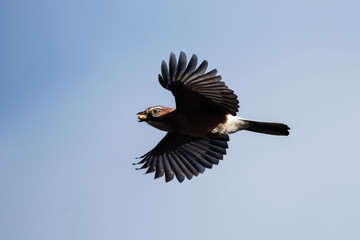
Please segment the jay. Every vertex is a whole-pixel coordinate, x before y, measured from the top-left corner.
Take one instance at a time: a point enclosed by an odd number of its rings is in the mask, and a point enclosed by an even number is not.
[[[197,67],[197,56],[193,54],[188,64],[185,53],[181,52],[177,61],[174,53],[170,53],[169,66],[162,60],[161,73],[158,77],[160,85],[171,92],[175,96],[176,108],[161,106],[154,106],[138,113],[139,122],[145,122],[156,128],[167,132],[164,138],[150,151],[141,157],[141,161],[135,164],[144,164],[139,169],[147,169],[146,173],[155,172],[155,178],[159,178],[165,175],[165,182],[173,181],[174,175],[180,183],[186,178],[190,180],[193,176],[197,176],[208,168],[218,164],[225,154],[228,147],[229,134],[244,130],[266,134],[288,136],[290,128],[286,124],[252,121],[236,116],[239,106],[239,102],[233,90],[229,89],[217,74],[217,69],[205,72],[208,64],[206,60]]]

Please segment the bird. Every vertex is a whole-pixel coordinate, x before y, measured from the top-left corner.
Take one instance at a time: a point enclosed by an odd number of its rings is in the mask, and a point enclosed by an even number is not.
[[[288,136],[290,128],[286,124],[280,123],[252,121],[236,116],[239,108],[239,103],[237,95],[225,85],[216,69],[206,72],[208,63],[205,59],[197,68],[198,58],[194,53],[187,64],[186,54],[181,51],[177,60],[175,54],[171,52],[168,66],[164,60],[161,65],[161,72],[158,76],[158,80],[161,86],[171,92],[175,98],[176,108],[164,106],[152,106],[138,113],[138,122],[145,122],[158,129],[167,132],[161,141],[150,151],[140,157],[140,161],[133,165],[142,164],[138,169],[147,169],[145,173],[154,173],[155,180],[164,176],[167,183],[175,178],[181,183],[187,178],[189,180],[217,164],[222,160],[228,147],[229,134],[244,130],[271,135]]]

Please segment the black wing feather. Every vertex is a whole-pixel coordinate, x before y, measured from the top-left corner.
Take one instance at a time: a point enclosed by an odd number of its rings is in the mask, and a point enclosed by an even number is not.
[[[181,78],[186,68],[187,61],[187,57],[186,57],[185,53],[181,52],[179,57],[178,66],[176,77],[176,81],[180,81]]]
[[[170,74],[169,79],[170,77],[171,81],[174,81],[174,77],[176,76],[177,66],[176,58],[174,53],[171,53],[170,55],[169,64]]]
[[[164,167],[163,160],[161,156],[157,156],[156,159],[157,157],[157,165],[155,175],[155,179],[158,178],[162,177],[163,176],[165,171],[164,172]]]
[[[187,62],[185,53],[181,52],[177,64],[175,55],[171,52],[169,62],[169,69],[164,61],[162,62],[161,69],[161,75],[159,75],[159,83],[166,89],[171,91],[175,98],[177,111],[180,111],[188,113],[199,112],[207,112],[205,111],[217,112],[220,114],[230,114],[235,115],[239,107],[237,97],[232,90],[227,87],[224,82],[221,81],[221,76],[217,76],[217,70],[215,69],[205,73],[208,65],[208,61],[203,61],[198,68],[196,68],[198,61],[197,55],[193,54],[187,66],[186,63]]]
[[[204,138],[194,137],[177,133],[168,133],[158,144],[155,148],[143,156],[142,155],[143,160],[138,163],[145,163],[140,169],[147,169],[146,173],[155,172],[155,179],[165,175],[165,181],[168,182],[172,180],[175,175],[179,182],[182,182],[186,178],[191,179],[192,177],[204,172],[206,168],[211,168],[215,164],[216,166],[226,153],[226,148],[228,148],[227,141],[229,141],[228,135],[214,135],[212,134]]]
[[[193,54],[186,69],[182,78],[180,81],[183,82],[185,82],[193,73],[196,67],[197,63],[198,60],[196,55],[194,54]]]

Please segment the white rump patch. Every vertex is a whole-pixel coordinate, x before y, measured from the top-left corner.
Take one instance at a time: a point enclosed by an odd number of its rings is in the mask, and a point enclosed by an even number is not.
[[[226,117],[226,122],[224,123],[219,124],[215,129],[213,129],[212,133],[225,134],[230,134],[238,131],[243,130],[246,128],[247,122],[246,120],[240,117],[231,115],[232,114],[228,114]]]

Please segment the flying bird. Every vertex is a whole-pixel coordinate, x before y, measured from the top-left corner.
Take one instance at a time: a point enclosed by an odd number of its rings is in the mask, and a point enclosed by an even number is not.
[[[177,62],[175,55],[170,53],[169,66],[162,60],[161,69],[158,79],[162,87],[172,92],[175,98],[176,108],[161,106],[154,106],[138,113],[139,122],[145,122],[156,128],[167,132],[164,138],[150,151],[141,157],[141,161],[135,164],[144,164],[139,169],[147,169],[146,173],[155,172],[155,178],[159,178],[165,175],[165,182],[173,181],[174,175],[180,183],[186,178],[190,180],[193,176],[197,176],[208,168],[218,164],[225,154],[228,147],[229,134],[242,130],[274,135],[289,136],[289,128],[286,124],[252,121],[236,116],[239,106],[239,102],[233,90],[229,89],[217,74],[217,69],[206,72],[208,61],[204,61],[196,68],[198,59],[194,53],[188,64],[186,54],[182,51]]]

